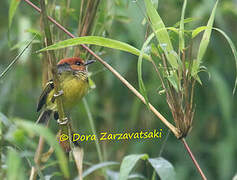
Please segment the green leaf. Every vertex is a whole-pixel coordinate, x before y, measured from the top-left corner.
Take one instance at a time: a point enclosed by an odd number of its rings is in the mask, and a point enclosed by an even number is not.
[[[209,43],[210,38],[213,25],[215,16],[216,8],[217,8],[218,0],[217,0],[213,9],[210,17],[207,24],[207,28],[204,33],[201,41],[200,44],[198,52],[197,59],[198,67],[199,67],[205,53],[208,45]]]
[[[201,72],[200,69],[199,63],[198,65],[196,58],[195,60],[193,60],[192,68],[191,69],[191,73],[192,77],[196,80],[202,85],[202,83],[198,75],[199,72]]]
[[[187,0],[184,0],[183,7],[182,6],[182,11],[180,23],[179,36],[179,50],[182,51],[185,47],[184,32],[184,20],[185,12],[187,4]]]
[[[14,149],[10,148],[8,151],[7,158],[7,179],[10,180],[23,180],[27,178],[24,176],[25,172],[24,171],[24,167],[21,161],[21,157],[20,156]]]
[[[50,130],[43,126],[38,124],[33,123],[28,121],[16,119],[15,121],[18,126],[23,128],[27,131],[31,133],[36,134],[40,136],[44,137],[47,143],[55,149],[55,152],[59,162],[59,165],[65,177],[65,178],[69,178],[69,172],[67,159],[64,152],[63,151],[56,140],[56,139],[55,135],[52,134]]]
[[[125,16],[117,15],[118,16],[114,16],[114,20],[117,20],[118,21],[126,24],[131,22],[131,19],[129,17]]]
[[[158,7],[159,1],[157,0],[151,0],[152,3],[155,9],[159,8]]]
[[[212,28],[212,29],[217,31],[218,32],[222,34],[227,41],[230,46],[231,49],[234,57],[235,59],[236,69],[237,71],[237,53],[236,48],[233,42],[230,38],[225,32],[218,28]],[[206,27],[208,26],[202,26],[200,27],[199,27],[194,30],[193,30],[192,34],[192,38],[196,37],[199,33],[208,28]],[[193,72],[193,69],[192,71],[192,75],[193,75],[198,72],[199,72],[198,68],[199,68],[198,64],[196,64]],[[236,73],[236,77],[235,84],[233,89],[233,93],[234,95],[237,85],[237,75]]]
[[[173,47],[169,36],[164,24],[161,18],[152,4],[150,0],[145,0],[146,10],[149,18],[151,22],[151,25],[153,30],[156,34],[157,39],[160,44],[165,44],[168,52],[169,53],[167,58],[172,67],[176,69],[178,68],[178,64],[176,59],[174,59],[176,58],[172,56],[171,57],[169,52],[173,51]],[[161,31],[158,31],[159,30]]]
[[[108,162],[105,162],[94,165],[89,168],[83,172],[83,176],[82,174],[83,178],[84,178],[88,175],[97,170],[102,168],[110,166],[119,165],[119,163],[117,162],[112,161]]]
[[[217,28],[212,28],[215,30],[221,33],[225,38],[229,44],[230,46],[235,59],[236,67],[236,71],[237,69],[237,52],[234,44],[230,38],[229,38],[225,32]],[[233,92],[234,95],[236,89],[237,83],[237,75],[236,73],[236,78],[234,87]]]
[[[106,173],[109,179],[110,180],[118,180],[119,178],[119,173],[114,171],[108,170],[107,169]],[[141,179],[148,180],[142,175],[137,173],[133,173],[128,176],[128,180],[130,179],[135,180],[133,179],[137,180]]]
[[[146,160],[148,159],[148,155],[146,154],[134,154],[126,156],[123,159],[120,169],[119,180],[127,180],[129,175],[129,174],[137,162],[138,160],[143,159],[141,160]]]
[[[201,26],[197,28],[192,31],[192,38],[194,38],[200,33],[208,28],[207,26]]]
[[[40,52],[50,50],[54,50],[68,47],[77,45],[86,44],[90,44],[102,46],[115,49],[120,50],[131,53],[138,56],[140,53],[140,51],[136,48],[126,43],[119,41],[107,38],[96,36],[84,36],[82,37],[74,38],[63,41],[61,41],[52,45],[42,49],[36,52]],[[149,56],[146,54],[144,54],[144,58],[148,60],[150,60],[150,56]]]
[[[147,107],[149,108],[147,109],[151,109],[149,107],[149,102],[146,89],[142,78],[142,61],[144,52],[151,40],[154,38],[155,34],[153,32],[147,39],[144,43],[140,52],[140,54],[138,59],[137,68],[138,78],[139,88],[141,93],[145,99]]]
[[[41,32],[35,29],[31,28],[27,29],[26,32],[28,32],[37,37],[37,39],[41,40],[42,37]]]
[[[94,81],[89,77],[88,76],[89,85],[90,89],[95,89],[96,87],[96,85]]]
[[[176,91],[177,92],[178,92],[180,88],[178,87],[180,87],[179,83],[180,85],[178,77],[176,73],[172,71],[170,71],[170,75],[168,76],[167,77],[167,78]]]
[[[199,18],[188,18],[184,19],[183,23],[185,24],[188,23],[192,22],[197,20]],[[180,25],[180,21],[179,21],[172,26],[174,27],[179,27]]]
[[[159,158],[149,158],[148,160],[151,165],[155,170],[157,174],[158,174],[161,179],[162,180],[173,180],[177,179],[175,177],[175,173],[173,165],[168,161],[161,157],[157,157]]]
[[[91,129],[93,133],[93,134],[97,134],[96,131],[95,124],[90,108],[87,102],[86,98],[83,98],[83,102],[88,118]],[[96,148],[100,162],[103,162],[103,158],[104,159],[102,155],[101,147],[100,146],[99,141],[96,137],[95,146],[96,144]]]
[[[151,33],[153,34],[150,34],[146,41],[144,43],[140,52],[140,55],[139,55],[137,67],[138,77],[139,88],[141,93],[145,99],[147,107],[149,108],[147,109],[150,109],[148,104],[149,102],[146,89],[144,83],[142,76],[142,61],[144,52],[150,42],[155,36],[155,32]],[[170,55],[175,56],[176,60],[178,58],[176,57],[180,58],[178,56],[175,51],[172,51],[170,54]],[[175,28],[170,27],[168,28],[164,28],[172,31],[178,32],[179,31]],[[166,53],[167,57],[168,55],[168,54],[166,50],[163,51]],[[154,49],[154,44],[153,46],[153,51]],[[161,31],[161,29],[157,30],[160,31]]]
[[[9,29],[10,29],[12,22],[14,16],[18,6],[20,2],[20,0],[11,0],[9,10],[9,14],[8,25]]]

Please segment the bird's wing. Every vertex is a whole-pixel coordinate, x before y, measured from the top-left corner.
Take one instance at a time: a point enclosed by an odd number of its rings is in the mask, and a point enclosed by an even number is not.
[[[54,85],[52,80],[50,80],[46,85],[44,89],[39,98],[38,104],[37,107],[37,112],[40,111],[43,106],[46,102],[48,95],[54,88]]]

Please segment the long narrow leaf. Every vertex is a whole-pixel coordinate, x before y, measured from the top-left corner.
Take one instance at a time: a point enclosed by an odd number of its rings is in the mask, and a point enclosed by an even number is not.
[[[212,28],[215,30],[221,33],[225,38],[229,44],[230,46],[235,59],[236,67],[236,72],[237,70],[237,53],[236,48],[233,42],[232,41],[225,32],[220,29],[216,28]],[[233,92],[234,95],[236,89],[237,83],[237,72],[236,74],[236,78],[234,87]]]
[[[209,43],[210,38],[213,25],[215,16],[216,8],[217,8],[218,0],[217,0],[213,9],[210,17],[207,24],[207,28],[204,33],[201,41],[200,44],[197,57],[197,63],[198,67],[199,67],[205,53],[208,45]]]
[[[110,161],[112,162],[105,162],[97,164],[96,164],[92,166],[88,169],[84,171],[82,177],[83,175],[83,179],[84,178],[93,172],[99,169],[110,166],[119,165],[119,163],[114,161]]]
[[[107,169],[106,173],[109,179],[114,180],[119,180],[119,173],[114,171],[108,170]],[[137,180],[142,179],[146,180],[148,179],[141,174],[135,173],[133,173],[128,176],[128,180],[130,179],[133,180]]]
[[[218,32],[222,34],[227,41],[230,46],[231,49],[234,57],[235,58],[236,70],[237,71],[237,52],[236,48],[234,44],[230,38],[225,32],[218,28],[212,28],[212,29],[217,31]],[[192,33],[192,38],[194,38],[200,33],[208,28],[207,26],[202,26],[200,27],[199,27],[193,30]],[[236,74],[235,84],[233,90],[233,94],[235,93],[237,84],[237,72]],[[194,71],[199,72],[199,67],[196,65],[194,69],[197,69]]]
[[[155,37],[155,33],[159,31],[162,31],[162,29],[161,29],[157,30],[158,31],[151,33],[153,34],[150,34],[146,41],[144,43],[140,52],[140,54],[138,60],[137,70],[138,74],[138,78],[139,88],[141,93],[144,97],[146,101],[147,106],[148,106],[148,102],[149,102],[147,95],[146,89],[143,81],[142,74],[142,59],[144,52],[144,51],[147,47],[151,40]],[[178,30],[176,28],[170,27],[166,27],[168,28],[164,28],[172,31],[179,33],[178,32]],[[163,51],[166,53],[167,57],[168,55],[168,54],[166,50]],[[174,87],[178,87],[176,86],[178,85],[174,86]],[[174,85],[173,83],[172,85]]]
[[[33,38],[26,46],[13,60],[8,66],[0,75],[0,79],[6,75],[6,74],[13,66],[21,56],[27,49],[32,43],[36,36],[33,37]]]
[[[31,122],[22,120],[17,120],[16,123],[18,126],[22,127],[28,131],[35,134],[43,136],[47,142],[49,144],[53,147],[55,148],[55,152],[57,157],[59,161],[59,165],[65,177],[65,178],[69,178],[69,171],[68,166],[67,159],[63,151],[56,140],[55,136],[46,128],[41,125],[37,125]]]
[[[184,32],[184,20],[185,12],[187,4],[187,0],[184,0],[182,11],[180,23],[179,38],[179,48],[181,52],[185,47]]]
[[[169,54],[168,55],[168,60],[172,67],[176,69],[178,68],[178,64],[176,58],[169,53],[173,51],[173,47],[170,38],[163,22],[161,18],[152,4],[150,0],[145,0],[146,9],[149,19],[150,19],[152,28],[155,33],[156,31],[156,36],[159,43],[166,46],[166,49]],[[162,29],[161,31],[157,31],[160,29]]]
[[[141,93],[144,97],[146,102],[146,104],[149,110],[149,106],[148,104],[149,102],[146,89],[143,81],[142,74],[142,62],[144,51],[147,47],[148,45],[155,35],[153,32],[147,39],[144,43],[142,47],[141,52],[139,56],[137,66],[138,78],[139,88]]]
[[[192,38],[194,38],[200,33],[208,28],[207,26],[201,26],[197,28],[192,31]]]
[[[173,180],[177,179],[175,177],[175,173],[173,165],[168,161],[165,159],[161,157],[157,158],[149,158],[148,160],[152,166],[155,170],[156,172],[162,180]]]
[[[126,43],[119,41],[107,38],[96,36],[84,36],[82,37],[74,38],[63,41],[61,41],[52,45],[42,49],[36,52],[40,52],[50,50],[54,50],[68,47],[77,45],[86,44],[90,44],[102,46],[106,47],[120,50],[131,53],[138,56],[140,53],[140,51],[136,48]],[[146,54],[144,54],[144,58],[148,60],[150,60],[150,56],[149,56]]]
[[[21,158],[18,152],[13,149],[10,148],[8,151],[7,158],[7,179],[10,180],[22,180],[26,179],[25,175],[25,171],[24,171],[25,169],[23,165],[22,164]]]
[[[8,26],[9,30],[10,29],[12,22],[14,16],[18,6],[19,6],[20,0],[11,0],[9,10]]]
[[[188,23],[193,22],[199,19],[197,18],[186,18],[186,20],[185,18],[183,22],[184,24]],[[180,25],[180,21],[179,21],[172,26],[174,27],[179,27]]]
[[[83,103],[88,117],[90,126],[93,134],[97,134],[96,131],[94,119],[93,119],[91,111],[87,102],[86,98],[83,98]],[[99,142],[100,141],[96,138],[95,142],[96,148],[99,158],[100,162],[104,161],[103,160],[103,158],[100,145]],[[91,81],[93,82],[92,79]],[[90,83],[90,80],[89,81]]]

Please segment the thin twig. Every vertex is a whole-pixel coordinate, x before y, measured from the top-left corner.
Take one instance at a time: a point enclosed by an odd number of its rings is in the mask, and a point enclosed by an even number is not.
[[[35,165],[35,166],[32,166],[31,170],[31,174],[29,180],[35,180],[37,175],[37,168],[36,166],[38,166],[39,168],[40,164],[40,158],[43,150],[44,144],[44,140],[43,136],[40,136],[37,149],[35,153],[34,159]],[[47,121],[46,127],[48,127],[48,125],[49,121]]]
[[[182,138],[181,140],[185,147],[189,155],[197,169],[201,176],[203,180],[207,180],[207,179],[205,175],[201,169],[198,163],[189,147],[185,139],[186,138]]]
[[[44,144],[44,140],[42,136],[40,136],[40,137],[37,149],[35,155],[34,159],[35,163],[35,164],[39,166],[40,162],[40,159],[42,152]],[[31,170],[31,174],[29,179],[31,180],[35,180],[37,175],[37,168],[34,166],[32,166]]]

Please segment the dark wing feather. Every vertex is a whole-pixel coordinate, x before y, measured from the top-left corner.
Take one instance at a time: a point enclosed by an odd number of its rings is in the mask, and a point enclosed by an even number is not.
[[[54,85],[52,80],[50,80],[46,85],[44,89],[39,98],[38,104],[37,107],[37,112],[40,111],[43,106],[46,102],[48,94],[54,89]]]

